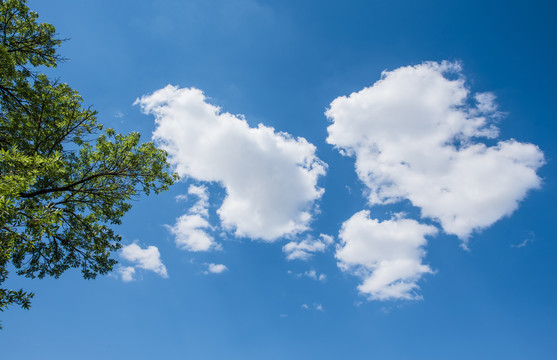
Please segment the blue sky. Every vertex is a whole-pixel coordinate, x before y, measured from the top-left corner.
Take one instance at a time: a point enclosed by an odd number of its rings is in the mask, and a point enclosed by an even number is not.
[[[14,308],[2,314],[0,345],[6,358],[83,359],[340,359],[556,359],[557,303],[555,221],[555,114],[556,6],[548,1],[279,1],[66,1],[28,2],[44,22],[52,23],[65,41],[59,52],[69,60],[51,73],[73,87],[99,112],[98,121],[123,133],[137,131],[168,151],[183,180],[166,193],[139,199],[118,228],[126,248],[114,256],[121,264],[114,274],[91,281],[81,280],[79,271],[69,271],[59,279],[10,279],[7,286],[24,287],[37,293],[30,312]]]

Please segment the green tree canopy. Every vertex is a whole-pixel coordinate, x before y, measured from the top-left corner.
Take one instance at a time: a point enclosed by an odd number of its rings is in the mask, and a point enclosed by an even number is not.
[[[120,247],[120,238],[110,226],[120,224],[122,216],[131,208],[130,202],[140,194],[167,190],[177,176],[167,172],[166,153],[154,146],[151,142],[139,144],[140,135],[135,132],[125,136],[104,128],[96,121],[96,111],[83,107],[81,95],[66,84],[51,80],[38,71],[41,67],[55,67],[60,60],[56,50],[61,43],[52,25],[38,22],[38,15],[27,8],[25,0],[0,0],[0,287],[7,278],[10,263],[18,275],[29,277],[59,276],[68,268],[80,268],[84,277],[88,279],[111,271],[116,262],[110,254]],[[33,293],[0,288],[0,311],[13,303],[28,309]]]

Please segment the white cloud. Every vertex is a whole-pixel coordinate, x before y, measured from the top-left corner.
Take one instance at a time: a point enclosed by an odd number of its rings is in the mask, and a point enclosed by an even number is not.
[[[535,234],[532,232],[530,232],[528,236],[522,242],[518,244],[511,244],[510,247],[515,248],[520,248],[524,247],[529,243],[534,242],[535,238]]]
[[[434,272],[429,266],[421,263],[426,253],[424,249],[426,242],[425,236],[437,234],[437,229],[432,226],[421,224],[413,220],[398,217],[381,222],[375,219],[370,219],[370,212],[365,210],[357,213],[344,223],[339,233],[340,244],[337,249],[336,254],[341,269],[352,273],[362,278],[364,282],[357,287],[362,293],[366,294],[373,300],[416,299],[422,299],[416,292],[419,288],[417,281],[425,274]]]
[[[178,202],[183,201],[187,201],[188,197],[189,199],[188,195],[184,194],[180,194],[176,196],[175,199]]]
[[[225,265],[221,264],[217,264],[212,263],[208,264],[208,270],[204,273],[206,274],[211,273],[215,274],[219,274],[223,272],[228,270],[228,269]]]
[[[120,252],[120,256],[128,261],[135,263],[135,267],[138,267],[142,269],[152,271],[158,274],[164,278],[168,278],[167,270],[160,258],[160,254],[158,248],[155,246],[148,246],[147,248],[143,249],[135,243],[123,247]],[[135,269],[132,271],[129,266],[120,271],[124,281],[131,281],[135,273]]]
[[[526,238],[528,239],[524,239],[521,243],[517,244],[512,244],[509,246],[516,248],[521,248],[526,246],[529,241],[530,243],[530,239]]]
[[[311,269],[313,270],[305,271],[303,275],[314,280],[322,281],[322,282],[326,281],[326,275],[322,273],[320,274],[318,274],[315,270]]]
[[[326,115],[333,122],[328,128],[328,142],[336,146],[342,153],[356,157],[356,172],[368,188],[370,204],[385,204],[407,199],[421,209],[422,216],[434,219],[440,223],[446,233],[457,235],[465,244],[471,233],[487,227],[503,217],[511,214],[530,189],[539,188],[541,180],[535,172],[544,162],[544,155],[537,146],[512,140],[501,141],[490,147],[476,141],[480,138],[496,139],[498,132],[492,121],[502,115],[497,112],[493,94],[485,93],[470,96],[458,63],[440,62],[427,62],[419,65],[404,67],[382,74],[382,78],[372,86],[350,95],[337,98],[331,103]]]
[[[188,210],[188,213],[177,218],[174,226],[169,227],[170,231],[175,235],[175,242],[179,248],[195,252],[202,251],[208,251],[214,249],[221,249],[221,247],[206,230],[210,230],[211,226],[208,220],[209,215],[208,210],[209,203],[208,202],[209,196],[206,186],[200,186],[190,185],[188,191],[188,195],[192,195],[198,198],[197,202]],[[181,195],[176,200],[182,200],[188,198]]]
[[[304,304],[301,305],[302,308],[308,310],[312,309],[315,310],[320,311],[324,311],[322,304],[316,303],[310,306],[310,305],[304,303]]]
[[[220,245],[215,242],[212,236],[208,234],[204,229],[210,229],[211,227],[208,221],[200,215],[196,214],[192,215],[186,214],[178,218],[174,226],[170,227],[171,232],[175,235],[175,241],[178,247],[191,251],[197,252],[198,251],[207,251],[211,249],[219,249]]]
[[[117,270],[118,272],[121,276],[122,281],[126,282],[130,282],[134,280],[135,270],[135,268],[131,266],[119,266]]]
[[[324,252],[328,246],[333,243],[333,239],[331,236],[324,234],[320,234],[319,239],[308,238],[301,241],[297,242],[292,241],[283,246],[283,250],[286,254],[287,260],[295,260],[293,259],[305,260],[309,259],[314,253],[320,252]]]
[[[325,282],[327,278],[326,274],[322,273],[320,274],[315,271],[314,269],[306,271],[303,273],[294,273],[293,271],[289,270],[288,269],[288,274],[292,275],[298,278],[300,278],[304,276],[317,281]]]
[[[141,107],[143,112],[155,115],[156,127],[153,137],[159,146],[169,153],[169,160],[181,176],[194,178],[200,181],[219,182],[226,190],[226,196],[218,212],[223,225],[226,229],[234,231],[235,235],[270,241],[302,232],[308,229],[315,210],[315,201],[321,197],[323,190],[317,186],[318,177],[325,174],[326,165],[315,156],[315,147],[302,138],[295,138],[261,124],[253,129],[243,117],[221,112],[220,108],[210,104],[201,90],[193,88],[180,88],[170,85],[136,101]]]

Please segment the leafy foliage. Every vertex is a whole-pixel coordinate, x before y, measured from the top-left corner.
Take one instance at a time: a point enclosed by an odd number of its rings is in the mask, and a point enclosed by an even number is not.
[[[37,22],[38,15],[27,7],[24,0],[0,0],[0,285],[7,279],[10,263],[19,275],[30,277],[59,276],[69,268],[81,268],[84,277],[88,279],[111,271],[116,261],[109,256],[120,247],[120,238],[110,226],[120,224],[122,216],[131,208],[130,201],[141,194],[166,190],[177,179],[176,175],[167,173],[166,153],[150,143],[139,144],[140,134],[134,133],[124,136],[104,128],[96,121],[96,112],[82,106],[82,96],[66,84],[53,81],[37,71],[37,67],[56,67],[60,59],[55,50],[61,44],[52,25]],[[0,312],[13,303],[28,309],[33,294],[19,290],[0,289]]]

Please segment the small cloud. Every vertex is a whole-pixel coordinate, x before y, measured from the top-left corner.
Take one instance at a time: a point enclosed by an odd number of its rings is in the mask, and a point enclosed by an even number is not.
[[[284,318],[288,317],[288,314],[280,314],[281,319],[282,318]]]
[[[124,113],[120,111],[116,111],[114,114],[114,117],[119,119],[123,118],[125,114]]]
[[[326,275],[324,274],[319,274],[314,270],[308,270],[310,271],[305,271],[303,275],[314,280],[321,281],[325,281],[326,279]]]
[[[127,267],[120,266],[117,270],[121,277],[122,281],[126,282],[130,282],[134,280],[135,270],[135,268],[131,266],[125,266]]]
[[[309,305],[304,303],[301,307],[306,310],[311,310],[324,311],[322,304],[318,303],[313,303],[315,304]]]
[[[211,274],[219,274],[229,270],[228,269],[225,265],[221,264],[217,264],[211,263],[206,265],[208,266],[208,270],[204,272],[206,273],[205,274],[213,273]]]
[[[133,280],[136,268],[140,268],[144,270],[152,271],[164,278],[168,278],[167,270],[160,258],[160,254],[158,248],[155,246],[149,246],[143,250],[136,242],[123,247],[120,252],[120,256],[124,259],[130,262],[135,263],[134,266],[121,267],[118,269],[123,281],[128,282]]]
[[[222,248],[207,231],[212,228],[209,222],[209,201],[208,203],[209,196],[207,188],[203,186],[190,185],[188,189],[188,195],[181,194],[176,197],[176,201],[183,201],[189,199],[190,196],[195,196],[198,200],[188,211],[188,213],[177,218],[174,226],[168,226],[169,230],[174,234],[176,244],[179,248],[194,252],[214,250],[220,250]]]
[[[192,214],[196,214],[204,216],[205,218],[208,217],[209,197],[208,190],[206,186],[202,186],[190,185],[188,189],[188,194],[198,197],[198,201],[190,208],[189,213]]]
[[[519,244],[511,244],[510,246],[514,248],[521,248],[526,246],[526,244],[531,240],[527,238],[528,239],[526,239],[522,242]]]
[[[175,200],[178,202],[183,201],[187,201],[188,197],[189,199],[188,195],[184,194],[180,194],[175,197]]]
[[[319,239],[314,239],[310,237],[306,239],[299,242],[295,242],[293,241],[286,244],[283,248],[283,252],[285,252],[288,260],[307,260],[312,257],[315,253],[324,252],[334,241],[332,236],[324,234],[320,234]]]
[[[207,251],[214,249],[219,250],[221,249],[221,245],[216,242],[212,236],[208,234],[205,230],[211,228],[208,220],[197,214],[193,215],[185,214],[176,219],[176,224],[168,229],[175,235],[175,243],[179,248],[194,252]]]
[[[298,278],[300,278],[304,276],[317,281],[325,282],[327,278],[326,274],[320,273],[322,274],[318,274],[314,269],[306,271],[303,273],[295,273],[289,269],[287,273],[294,276]]]
[[[477,106],[475,110],[474,114],[480,114],[478,115],[486,114],[498,116],[504,115],[497,111],[497,105],[495,102],[496,99],[493,93],[485,92],[483,93],[477,93],[474,97],[477,103]]]
[[[520,248],[524,247],[529,243],[534,242],[535,238],[535,234],[532,232],[531,232],[528,237],[524,239],[521,243],[517,244],[511,244],[510,246],[513,248]]]

